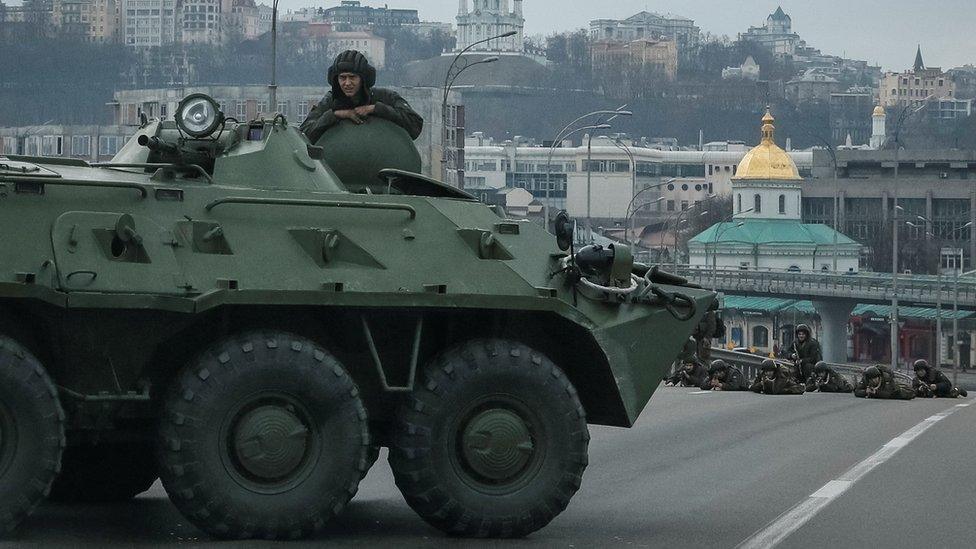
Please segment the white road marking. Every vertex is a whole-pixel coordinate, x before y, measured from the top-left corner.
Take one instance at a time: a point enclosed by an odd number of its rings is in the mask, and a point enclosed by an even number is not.
[[[693,395],[705,394],[709,394],[713,391],[708,391],[702,390],[704,391],[698,391],[687,393]]]
[[[878,451],[852,467],[836,479],[832,480],[778,517],[738,545],[738,549],[766,549],[775,547],[785,539],[800,528],[865,475],[882,464],[925,431],[960,408],[969,407],[973,402],[959,404],[941,413],[930,416],[882,446]]]

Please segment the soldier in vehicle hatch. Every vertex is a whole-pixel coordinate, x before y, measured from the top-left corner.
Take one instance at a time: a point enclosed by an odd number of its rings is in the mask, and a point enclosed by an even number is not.
[[[693,387],[700,387],[708,376],[707,369],[696,355],[696,342],[694,338],[689,338],[677,360],[678,364],[674,374],[665,378],[665,385],[670,386]]]
[[[779,364],[770,359],[763,361],[760,371],[750,387],[753,392],[764,394],[782,395],[789,394],[794,395],[803,394],[805,391],[804,385],[795,381],[792,374],[791,368],[785,365]]]
[[[708,376],[702,383],[700,387],[704,390],[721,391],[739,391],[747,389],[746,382],[741,370],[733,365],[728,365],[722,360],[715,360],[709,367],[708,372]]]
[[[910,400],[916,397],[911,387],[899,383],[895,380],[893,372],[885,366],[877,365],[867,368],[854,390],[854,395],[859,398],[892,399]]]
[[[926,360],[916,360],[914,363],[914,369],[916,377],[912,380],[912,386],[917,397],[932,397],[955,398],[960,396],[965,397],[968,395],[967,391],[953,386],[948,377],[938,368],[931,367]]]
[[[819,342],[813,338],[809,327],[805,324],[799,324],[795,330],[795,338],[791,358],[794,362],[795,366],[795,376],[798,382],[805,384],[812,375],[813,368],[816,363],[822,360],[822,354]]]
[[[325,96],[310,112],[300,128],[312,144],[316,143],[323,134],[342,120],[349,120],[356,124],[366,123],[370,116],[374,116],[388,120],[404,128],[413,139],[417,139],[423,128],[423,118],[413,110],[407,101],[394,91],[382,88],[374,88],[376,77],[376,69],[371,65],[363,54],[354,50],[347,50],[337,56],[328,71],[328,79],[331,89]]]
[[[807,381],[806,389],[808,392],[839,393],[850,393],[854,390],[853,386],[847,378],[843,375],[838,373],[824,362],[820,361],[815,365],[812,376]]]

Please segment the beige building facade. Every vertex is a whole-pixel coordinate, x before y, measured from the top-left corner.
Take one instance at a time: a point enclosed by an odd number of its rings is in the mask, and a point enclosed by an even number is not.
[[[951,76],[937,67],[926,68],[922,60],[921,52],[919,47],[913,69],[899,73],[887,73],[882,77],[879,94],[881,104],[885,107],[902,107],[919,106],[932,99],[955,98],[955,84]]]

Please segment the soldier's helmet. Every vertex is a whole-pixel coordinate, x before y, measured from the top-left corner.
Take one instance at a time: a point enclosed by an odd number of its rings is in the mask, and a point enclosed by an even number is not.
[[[822,361],[820,361],[815,364],[814,368],[814,372],[820,374],[826,373],[828,369],[826,362]]]
[[[767,359],[762,362],[761,367],[762,371],[773,371],[777,370],[777,366],[775,362],[771,359]]]
[[[923,359],[919,359],[914,362],[913,367],[916,373],[920,371],[926,371],[929,369],[929,365],[927,361]]]
[[[798,334],[801,332],[805,332],[809,338],[810,334],[811,336],[811,332],[809,326],[805,324],[798,324],[795,329],[795,333]]]
[[[714,374],[720,371],[724,371],[728,369],[728,365],[722,360],[719,359],[712,362],[708,370],[710,374]]]
[[[881,377],[881,370],[875,366],[871,366],[864,371],[864,377],[867,379],[873,379]]]

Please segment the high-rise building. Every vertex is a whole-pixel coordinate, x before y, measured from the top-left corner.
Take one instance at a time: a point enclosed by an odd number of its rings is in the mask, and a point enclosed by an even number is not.
[[[118,43],[122,40],[120,33],[122,28],[120,8],[121,0],[92,0],[93,11],[92,12],[89,33],[89,37],[91,41],[101,43]]]
[[[955,84],[951,76],[945,73],[938,67],[925,67],[919,45],[917,51],[915,61],[912,69],[899,73],[890,72],[885,74],[881,81],[879,94],[882,105],[886,107],[900,106],[904,107],[924,105],[927,101],[955,97]]]
[[[513,0],[514,4],[511,10],[509,0],[473,0],[473,8],[469,10],[470,0],[459,0],[459,9],[457,19],[457,50],[459,51],[480,41],[513,31],[517,34],[503,38],[494,39],[474,46],[471,51],[483,51],[499,53],[524,53],[524,20],[521,0]]]
[[[177,39],[177,30],[176,23],[178,19],[176,11],[179,0],[122,0],[122,20],[124,21],[123,42],[126,46],[137,48],[157,47],[174,43]],[[214,3],[218,0],[208,0]]]

